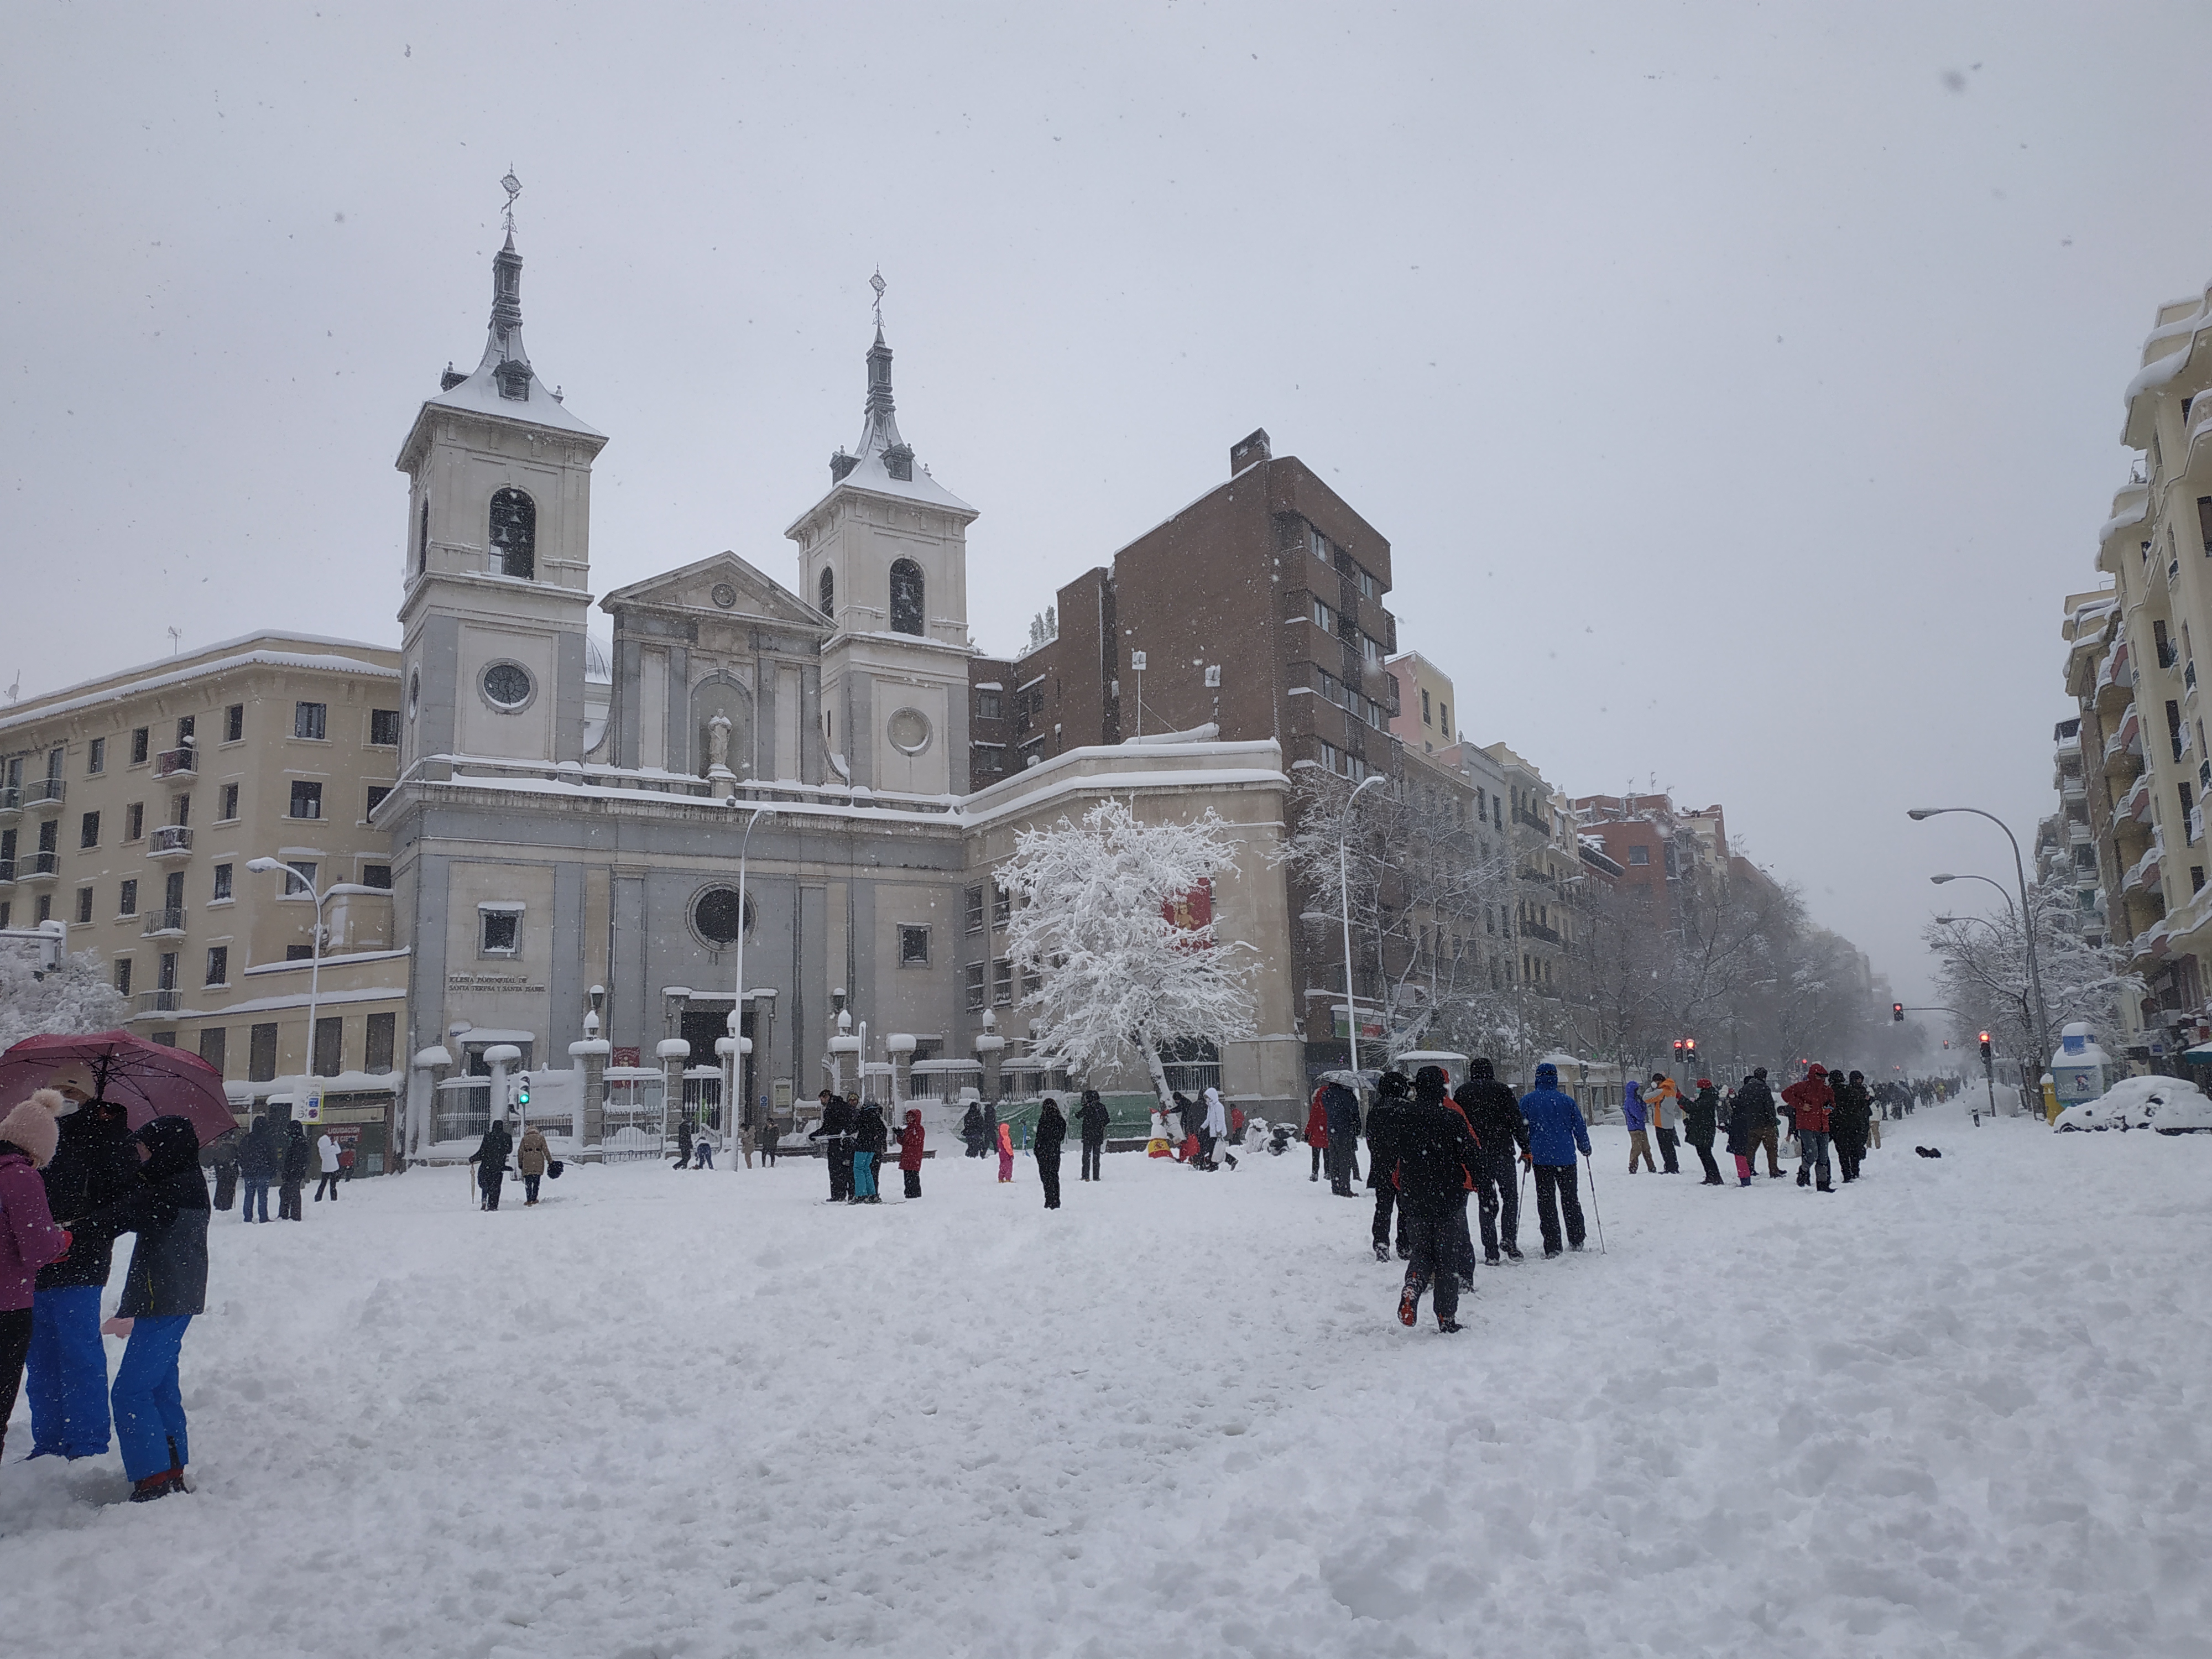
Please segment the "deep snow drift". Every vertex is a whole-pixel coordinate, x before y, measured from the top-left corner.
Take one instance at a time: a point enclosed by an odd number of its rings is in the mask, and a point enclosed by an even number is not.
[[[477,1213],[459,1170],[358,1182],[295,1226],[215,1219],[211,1307],[185,1343],[197,1494],[130,1507],[118,1463],[29,1463],[21,1407],[0,1480],[0,1632],[22,1655],[775,1655],[849,1650],[920,1655],[2171,1655],[2209,1652],[2208,1137],[2058,1135],[2023,1119],[1972,1128],[1949,1108],[1893,1125],[1863,1184],[1824,1197],[1761,1176],[1751,1190],[1626,1172],[1625,1134],[1600,1129],[1597,1201],[1610,1250],[1541,1262],[1525,1218],[1526,1264],[1482,1273],[1456,1338],[1395,1323],[1398,1271],[1369,1255],[1366,1208],[1309,1182],[1304,1148],[1209,1176],[1118,1154],[1094,1188],[1065,1162],[1066,1209],[1047,1215],[1028,1159],[1003,1188],[992,1163],[932,1159],[920,1203],[831,1208],[818,1163],[751,1172],[574,1169],[538,1210]]]

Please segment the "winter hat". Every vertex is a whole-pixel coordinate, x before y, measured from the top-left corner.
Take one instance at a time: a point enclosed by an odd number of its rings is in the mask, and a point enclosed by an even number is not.
[[[149,1176],[159,1176],[197,1169],[200,1142],[197,1131],[190,1120],[180,1115],[164,1115],[150,1120],[131,1138],[146,1147],[149,1155],[143,1168]]]
[[[1416,1099],[1425,1104],[1437,1104],[1444,1098],[1448,1080],[1448,1075],[1440,1066],[1427,1065],[1420,1068],[1413,1079],[1413,1090]]]
[[[1852,1070],[1849,1075],[1849,1080],[1855,1084],[1861,1083],[1864,1081],[1863,1073],[1857,1070]]]
[[[1826,1067],[1818,1062],[1810,1065],[1808,1075],[1810,1077],[1823,1078],[1827,1074]]]
[[[0,1141],[11,1143],[28,1156],[35,1167],[43,1170],[51,1163],[58,1143],[58,1129],[55,1110],[46,1103],[46,1098],[62,1099],[55,1091],[41,1090],[14,1108],[0,1123]]]
[[[1557,1067],[1550,1062],[1538,1065],[1534,1073],[1534,1083],[1539,1089],[1555,1089],[1558,1082]]]
[[[1756,1078],[1763,1080],[1768,1077],[1767,1068],[1762,1066],[1755,1068],[1753,1075]]]
[[[1697,1086],[1701,1090],[1710,1089],[1713,1087],[1711,1080],[1708,1078],[1702,1077],[1697,1079]]]
[[[1477,1056],[1470,1060],[1468,1076],[1468,1081],[1494,1081],[1494,1072],[1492,1060],[1487,1056]]]
[[[48,1074],[45,1087],[55,1091],[74,1090],[88,1100],[98,1098],[102,1091],[90,1067],[82,1061],[70,1061],[56,1067]],[[66,1109],[74,1111],[76,1103],[72,1102]]]

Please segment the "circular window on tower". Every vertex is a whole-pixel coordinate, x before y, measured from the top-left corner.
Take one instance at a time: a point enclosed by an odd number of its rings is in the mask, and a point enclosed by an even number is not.
[[[493,663],[484,670],[480,683],[483,696],[494,707],[504,712],[520,712],[532,702],[535,689],[533,678],[522,665],[510,661]]]
[[[909,707],[899,709],[891,715],[887,724],[886,733],[892,745],[904,755],[917,756],[928,750],[933,736],[933,727],[927,717],[920,710]]]
[[[410,672],[408,687],[407,700],[408,715],[410,720],[416,718],[418,712],[421,695],[421,679],[420,672],[418,668]]]
[[[742,934],[750,935],[752,920],[750,902],[742,903],[737,889],[720,885],[706,888],[696,896],[691,908],[690,919],[695,933],[711,949],[718,951],[734,945]]]

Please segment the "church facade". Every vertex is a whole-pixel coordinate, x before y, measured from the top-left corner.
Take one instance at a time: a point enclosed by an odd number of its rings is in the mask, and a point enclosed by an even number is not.
[[[1218,1056],[1224,1092],[1278,1108],[1303,1094],[1283,884],[1272,863],[1288,787],[1275,744],[1164,741],[1076,751],[971,792],[966,530],[978,513],[932,477],[900,433],[882,330],[868,350],[861,440],[831,458],[827,489],[784,531],[796,554],[796,591],[727,551],[605,594],[613,647],[603,662],[589,640],[591,468],[605,442],[537,377],[521,341],[520,260],[510,237],[494,261],[494,304],[483,359],[423,403],[396,463],[410,481],[404,586],[400,779],[376,815],[392,836],[395,944],[409,951],[410,1106],[404,1140],[416,1157],[457,1127],[431,1107],[441,1079],[483,1073],[493,1048],[513,1045],[525,1070],[568,1069],[572,1045],[644,1066],[672,1039],[708,1066],[735,1009],[751,1048],[732,1077],[745,1120],[810,1101],[825,1079],[842,1013],[871,1034],[861,1060],[961,1060],[1027,1037],[991,874],[1024,823],[1056,822],[1106,792],[1136,799],[1140,814],[1184,817],[1212,808],[1237,828],[1239,866],[1215,884],[1216,926],[1261,953],[1260,1037]]]

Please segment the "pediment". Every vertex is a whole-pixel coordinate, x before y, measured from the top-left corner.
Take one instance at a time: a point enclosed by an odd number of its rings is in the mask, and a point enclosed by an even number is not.
[[[656,575],[609,593],[599,603],[611,614],[631,608],[709,617],[751,616],[827,635],[831,630],[830,622],[810,605],[732,551],[724,551],[675,570]]]

